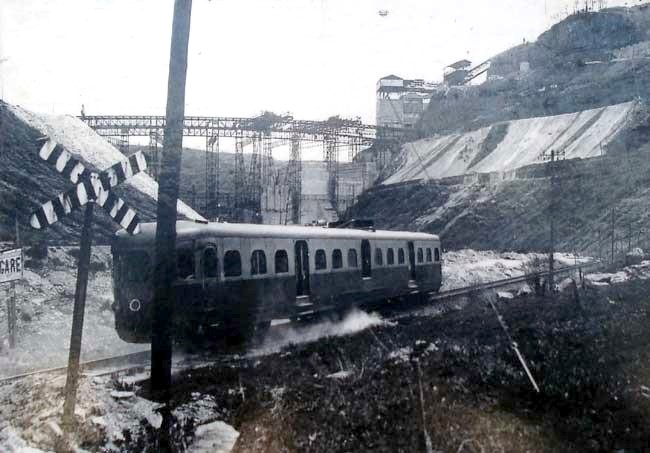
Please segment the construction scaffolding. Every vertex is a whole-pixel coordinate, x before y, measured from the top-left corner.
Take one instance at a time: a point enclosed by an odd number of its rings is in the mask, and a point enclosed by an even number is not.
[[[160,172],[160,158],[158,149],[158,145],[162,143],[162,139],[156,131],[151,131],[149,135],[148,157],[149,159],[148,165],[150,175],[154,180],[158,181],[159,176]]]
[[[252,118],[230,117],[184,117],[183,135],[187,137],[205,137],[206,145],[204,194],[201,189],[202,184],[197,184],[191,197],[208,220],[223,218],[229,221],[260,222],[263,209],[272,211],[270,217],[284,217],[284,222],[301,223],[302,166],[300,161],[302,141],[323,146],[323,157],[327,164],[328,177],[327,196],[334,210],[338,212],[341,196],[339,167],[340,147],[347,147],[349,160],[353,162],[360,150],[372,146],[381,161],[385,149],[410,138],[411,130],[387,126],[378,127],[364,124],[358,119],[346,119],[335,116],[323,121],[297,121],[290,115],[277,115],[269,111]],[[160,175],[159,149],[165,126],[165,118],[161,116],[85,116],[81,119],[125,153],[129,153],[129,137],[148,137],[151,175],[156,181]],[[235,140],[235,160],[232,187],[219,177],[220,157],[220,137]],[[273,147],[290,145],[290,160],[286,170],[276,169],[272,154]],[[354,198],[357,188],[352,189],[345,187],[345,196]],[[244,147],[253,146],[250,161],[244,155]]]
[[[328,195],[331,203],[335,211],[338,212],[339,190],[338,178],[339,166],[339,150],[337,137],[334,135],[330,136],[325,136],[325,139],[323,143],[324,151],[323,159],[327,163],[328,179]]]
[[[287,169],[288,195],[287,200],[287,213],[285,216],[285,224],[288,223],[289,211],[292,224],[301,224],[301,208],[302,186],[302,167],[301,144],[299,136],[294,136],[291,141],[291,151],[290,158]]]
[[[217,220],[220,215],[219,208],[219,135],[213,136],[206,136],[205,186],[205,195],[204,216],[209,220]]]

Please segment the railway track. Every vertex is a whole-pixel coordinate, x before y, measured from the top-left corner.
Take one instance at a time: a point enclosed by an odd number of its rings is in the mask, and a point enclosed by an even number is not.
[[[86,361],[81,363],[81,372],[95,376],[115,375],[132,373],[136,371],[145,371],[149,366],[151,350],[146,350],[138,352]],[[426,294],[428,302],[434,302],[492,289],[501,288],[525,282],[536,276],[548,277],[548,270],[509,278],[492,281],[435,293]],[[225,354],[191,354],[178,356],[175,365],[176,369],[181,369],[199,365],[209,365],[218,362],[233,360],[237,356]],[[31,376],[46,374],[58,374],[66,372],[68,366],[62,366],[27,372],[0,378],[0,385]],[[581,269],[593,268],[601,264],[597,261],[564,267],[555,270],[554,275],[561,275]],[[285,323],[277,328],[287,328]]]

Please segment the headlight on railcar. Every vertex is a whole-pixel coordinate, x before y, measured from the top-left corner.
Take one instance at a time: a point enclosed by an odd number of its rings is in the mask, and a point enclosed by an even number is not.
[[[138,312],[141,308],[141,302],[136,298],[137,299],[132,299],[129,303],[129,309],[133,312]]]

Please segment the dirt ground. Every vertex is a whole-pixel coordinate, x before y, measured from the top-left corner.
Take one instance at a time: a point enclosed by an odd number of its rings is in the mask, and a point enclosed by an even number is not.
[[[192,400],[198,393],[213,398],[222,418],[241,433],[233,451],[340,452],[374,451],[407,452],[474,452],[643,451],[650,446],[650,372],[648,352],[650,304],[646,282],[631,282],[604,290],[587,289],[579,292],[579,301],[572,292],[555,297],[529,296],[496,303],[541,390],[538,394],[527,378],[485,297],[473,297],[462,310],[450,309],[437,317],[411,316],[352,335],[326,338],[312,343],[292,345],[275,354],[187,372],[177,376],[173,391],[175,408]]]

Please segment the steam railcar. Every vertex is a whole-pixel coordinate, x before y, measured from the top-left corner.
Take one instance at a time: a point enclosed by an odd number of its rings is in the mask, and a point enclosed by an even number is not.
[[[274,319],[283,318],[296,319],[331,310],[341,311],[383,300],[405,297],[412,293],[437,291],[441,284],[441,248],[439,238],[432,234],[375,230],[371,228],[331,228],[312,226],[282,226],[178,221],[177,226],[177,280],[173,282],[174,324],[177,332],[194,333],[210,326],[222,326],[226,335],[241,339],[246,338],[256,326],[266,326]],[[155,223],[142,224],[140,234],[131,236],[122,231],[117,233],[112,244],[114,293],[114,309],[118,334],[123,340],[131,342],[150,342],[153,299],[153,257],[155,237]]]

